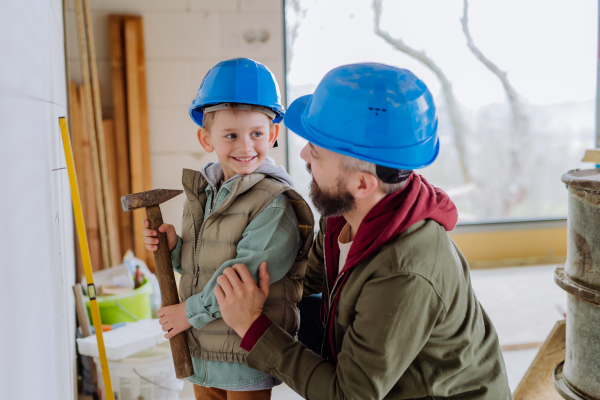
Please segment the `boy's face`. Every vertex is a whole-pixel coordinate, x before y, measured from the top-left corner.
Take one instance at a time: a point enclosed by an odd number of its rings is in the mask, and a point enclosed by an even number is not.
[[[270,120],[264,113],[252,111],[227,109],[216,111],[214,117],[210,132],[203,128],[198,129],[198,140],[205,151],[210,152],[214,150],[223,169],[226,181],[237,174],[248,175],[257,169],[263,162],[267,156],[268,149],[272,148],[277,138],[279,130],[279,124],[271,125]]]

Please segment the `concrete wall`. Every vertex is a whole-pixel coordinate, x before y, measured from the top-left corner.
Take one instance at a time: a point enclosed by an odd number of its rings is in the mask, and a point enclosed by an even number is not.
[[[0,16],[0,211],[2,226],[0,237],[0,305],[3,311],[0,327],[0,399],[73,399],[75,395],[75,319],[72,286],[74,282],[73,227],[69,185],[65,164],[58,119],[67,113],[62,1],[58,0],[2,1]]]
[[[196,140],[197,127],[188,116],[188,108],[203,78],[209,69],[219,61],[237,57],[249,57],[267,65],[276,76],[285,99],[284,80],[283,0],[91,0],[94,31],[102,96],[103,113],[105,117],[113,117],[108,32],[108,15],[127,13],[143,16],[144,27],[152,164],[153,188],[167,188],[176,189],[181,187],[181,172],[183,168],[200,169],[207,161],[216,161],[214,154],[206,155]],[[66,0],[68,7],[67,15],[68,55],[70,79],[80,82],[81,76],[79,60],[75,14],[73,0]],[[184,196],[180,196],[161,206],[164,220],[175,225],[179,231]],[[269,152],[278,164],[285,165],[285,138],[283,133],[279,140],[279,147]],[[265,30],[269,33],[269,39],[263,43],[256,41],[248,44],[243,35]]]

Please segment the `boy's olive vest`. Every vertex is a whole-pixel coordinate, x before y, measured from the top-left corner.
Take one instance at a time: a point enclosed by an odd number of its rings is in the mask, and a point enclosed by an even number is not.
[[[302,297],[303,282],[309,250],[313,241],[314,229],[314,221],[312,213],[307,203],[293,188],[264,174],[256,173],[236,178],[229,195],[204,221],[204,213],[207,197],[205,190],[208,183],[200,172],[185,169],[183,173],[183,185],[187,198],[184,204],[182,227],[182,236],[183,242],[181,259],[182,273],[179,289],[183,301],[195,294],[200,293],[219,267],[226,261],[237,257],[237,246],[247,225],[256,217],[279,195],[283,193],[287,195],[296,215],[300,227],[301,246],[294,263],[288,273],[280,280],[269,287],[269,295],[264,305],[263,312],[276,324],[280,326],[292,336],[296,336],[299,328],[299,311],[297,305]],[[201,329],[191,328],[187,330],[188,343],[192,356],[209,361],[245,363],[246,351],[239,347],[241,339],[221,318],[211,322]]]

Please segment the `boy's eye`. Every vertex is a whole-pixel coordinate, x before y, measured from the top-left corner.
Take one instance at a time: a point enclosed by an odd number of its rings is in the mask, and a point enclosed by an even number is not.
[[[260,137],[262,134],[263,133],[256,131],[258,132],[255,132],[251,135],[255,137]]]
[[[236,134],[228,134],[230,135],[226,135],[225,138],[231,139],[235,139],[237,137]]]

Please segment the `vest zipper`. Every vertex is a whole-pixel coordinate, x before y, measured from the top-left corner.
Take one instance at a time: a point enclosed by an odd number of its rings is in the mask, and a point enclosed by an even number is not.
[[[205,386],[207,382],[208,377],[207,372],[206,364],[206,360],[203,360],[203,365],[205,373],[205,379],[203,383],[203,386]]]
[[[201,244],[203,232],[206,225],[207,220],[213,216],[216,211],[224,207],[224,205],[232,201],[233,195],[239,186],[241,179],[238,179],[233,185],[228,197],[221,204],[218,208],[213,211],[209,210],[209,214],[203,222],[200,229],[195,245],[194,256],[194,262],[196,266],[195,274],[192,286],[192,292],[198,281],[199,273],[199,267],[197,253],[199,248]],[[216,196],[215,199],[216,202]]]
[[[208,214],[210,215],[214,206],[214,205],[216,202],[219,194],[223,186],[222,184],[217,191],[211,202],[211,205],[210,205]]]
[[[197,284],[199,277],[199,266],[197,265],[192,286],[195,287]]]

